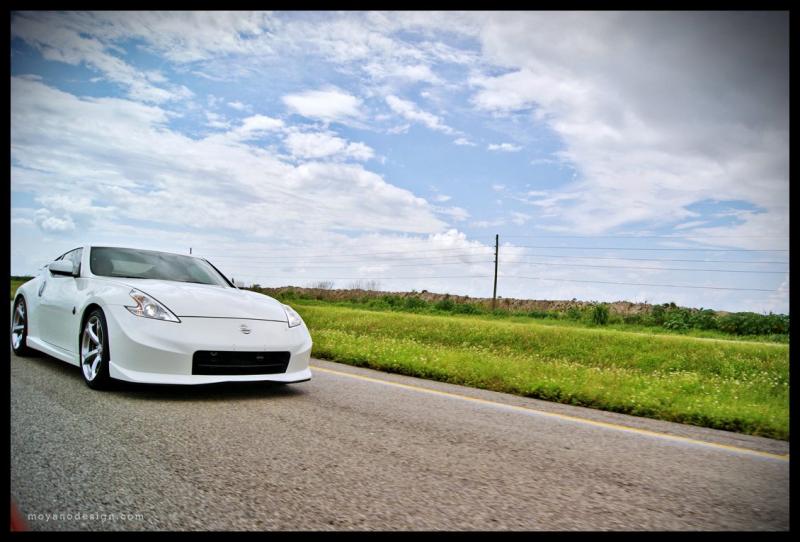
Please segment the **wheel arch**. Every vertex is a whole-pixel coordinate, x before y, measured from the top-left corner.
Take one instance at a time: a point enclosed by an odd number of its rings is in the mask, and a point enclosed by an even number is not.
[[[78,344],[78,360],[80,365],[81,350],[80,349],[83,330],[87,320],[94,309],[97,309],[101,311],[106,319],[106,327],[107,325],[107,321],[106,312],[102,306],[94,300],[85,306],[82,313],[78,330],[77,338]],[[106,340],[110,343],[107,336]]]

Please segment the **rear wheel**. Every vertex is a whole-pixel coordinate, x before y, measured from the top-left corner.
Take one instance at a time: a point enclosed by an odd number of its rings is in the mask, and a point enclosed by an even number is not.
[[[80,366],[86,384],[93,389],[108,389],[111,384],[111,379],[109,374],[108,361],[110,357],[107,326],[104,314],[101,309],[95,309],[89,315],[85,321],[81,335],[80,348]]]
[[[32,354],[32,350],[27,347],[28,321],[28,315],[26,303],[23,297],[19,295],[15,302],[13,310],[11,336],[12,349],[17,356],[28,356]]]

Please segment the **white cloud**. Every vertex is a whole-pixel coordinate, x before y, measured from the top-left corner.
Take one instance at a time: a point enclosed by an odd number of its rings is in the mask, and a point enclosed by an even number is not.
[[[476,90],[471,100],[479,110],[509,115],[532,110],[540,112],[532,122],[546,122],[564,142],[565,150],[558,157],[575,165],[580,175],[564,190],[581,196],[560,206],[553,224],[560,223],[582,233],[597,233],[630,223],[672,224],[693,216],[686,207],[702,200],[718,198],[749,201],[777,218],[758,232],[763,235],[779,235],[788,231],[788,29],[785,13],[682,13],[547,12],[541,13],[488,14],[480,37],[485,60],[508,70],[500,75],[474,75],[470,82]]]
[[[35,215],[34,221],[40,228],[46,232],[53,233],[69,232],[75,229],[75,225],[72,219],[68,214],[61,217],[53,216],[48,209],[39,209]]]
[[[282,98],[285,105],[293,112],[306,117],[318,119],[328,122],[339,122],[362,117],[360,109],[361,99],[334,88],[329,88],[321,90],[310,90],[300,93],[287,95]]]
[[[530,220],[532,216],[525,213],[515,212],[511,212],[512,217],[511,221],[515,224],[519,226],[523,225]]]
[[[466,220],[470,216],[469,212],[462,208],[453,206],[455,207],[442,207],[436,208],[437,212],[448,216],[454,220],[458,221],[462,221]]]
[[[65,231],[73,227],[86,238],[132,219],[187,231],[244,231],[251,239],[298,238],[320,239],[320,231],[355,230],[418,233],[437,232],[445,226],[429,203],[406,190],[390,184],[380,176],[356,164],[316,163],[293,166],[266,149],[247,145],[246,138],[281,127],[279,122],[262,116],[252,117],[234,130],[241,138],[221,133],[194,140],[167,128],[165,111],[120,99],[81,99],[38,82],[11,77],[11,189],[49,197],[47,203],[57,208],[55,196],[70,197],[73,201],[61,200],[61,206],[92,205],[95,198],[115,213],[88,214],[84,225],[55,210],[39,217],[40,228]],[[369,151],[351,146],[351,152],[362,157]]]
[[[453,141],[454,145],[465,146],[476,146],[476,144],[467,139],[463,137],[460,137]]]
[[[437,116],[422,110],[411,101],[405,100],[393,95],[386,96],[386,102],[393,111],[409,121],[421,123],[433,130],[448,134],[455,134],[454,130],[443,123],[441,118]]]
[[[491,221],[487,220],[483,220],[477,221],[470,223],[471,228],[472,227],[484,229],[485,228],[495,227],[505,225],[506,221],[502,219],[497,219]]]
[[[314,159],[330,157],[351,158],[358,160],[368,160],[374,156],[373,150],[365,144],[360,142],[355,143],[349,142],[330,133],[324,132],[311,133],[307,132],[294,132],[287,135],[284,142],[293,156],[305,159]]]
[[[491,151],[512,152],[518,152],[523,148],[520,146],[514,145],[510,143],[502,143],[500,144],[489,144],[487,149]]]
[[[228,129],[230,126],[230,122],[226,121],[224,116],[211,112],[205,112],[207,121],[206,125],[213,128],[224,129]]]
[[[438,202],[446,202],[450,200],[451,196],[443,194],[437,194],[433,199]]]
[[[272,24],[269,12],[223,11],[101,11],[97,12],[71,12],[63,14],[48,14],[47,20],[52,24],[56,23],[89,33],[104,41],[109,42],[137,39],[144,41],[144,47],[176,63],[193,63],[211,58],[241,54],[264,54],[269,52],[268,43],[263,40]]]
[[[113,48],[96,37],[86,37],[85,28],[76,20],[74,15],[45,12],[23,12],[15,14],[11,26],[12,36],[23,40],[40,50],[45,59],[76,65],[83,64],[102,73],[106,79],[126,87],[131,98],[135,100],[152,103],[158,103],[189,98],[194,94],[183,85],[168,85],[165,89],[166,79],[156,71],[141,72],[108,51]]]
[[[409,65],[397,64],[387,65],[383,63],[372,62],[368,64],[364,67],[365,71],[375,79],[395,79],[412,82],[425,82],[431,84],[442,84],[443,81],[437,76],[433,72],[429,66],[425,64],[407,64]]]
[[[249,110],[250,106],[239,101],[231,101],[227,103],[228,106],[234,109],[241,111]]]
[[[395,126],[397,127],[390,128],[386,130],[387,133],[394,134],[398,134],[407,133],[410,128],[410,124],[406,123],[406,124]]]
[[[262,115],[255,115],[243,119],[242,124],[227,134],[226,135],[234,139],[243,141],[255,139],[262,137],[272,132],[281,130],[285,125],[282,120]]]

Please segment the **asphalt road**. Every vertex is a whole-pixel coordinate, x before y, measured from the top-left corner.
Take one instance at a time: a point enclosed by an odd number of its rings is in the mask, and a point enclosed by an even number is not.
[[[627,530],[787,530],[789,526],[789,472],[789,443],[549,403],[312,360],[313,380],[289,386],[253,384],[176,387],[125,385],[111,392],[93,392],[83,382],[77,368],[48,357],[18,358],[11,354],[11,492],[30,528],[36,530]]]

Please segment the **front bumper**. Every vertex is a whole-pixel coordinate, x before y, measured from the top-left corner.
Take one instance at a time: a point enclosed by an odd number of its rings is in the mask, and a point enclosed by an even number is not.
[[[108,327],[110,356],[109,369],[111,378],[133,382],[168,384],[203,384],[238,381],[259,381],[296,382],[309,380],[312,375],[309,366],[312,341],[305,324],[291,328],[284,322],[231,318],[215,318],[181,317],[181,323],[168,322],[134,316],[124,306],[112,306],[105,309]],[[200,350],[223,351],[289,351],[290,360],[285,373],[258,375],[200,375],[192,374],[192,359],[195,352]],[[248,334],[242,334],[240,327],[245,323],[252,331]]]

